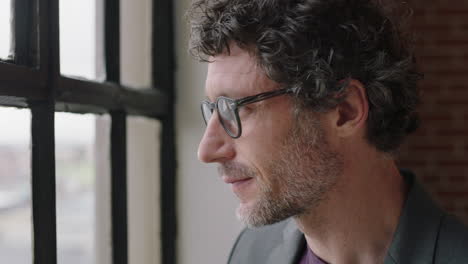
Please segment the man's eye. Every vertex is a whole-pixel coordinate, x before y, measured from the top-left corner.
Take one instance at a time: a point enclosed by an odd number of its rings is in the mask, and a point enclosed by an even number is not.
[[[248,106],[243,106],[245,107],[240,107],[239,110],[239,114],[242,118],[242,116],[246,116],[252,113],[254,109],[253,108]]]

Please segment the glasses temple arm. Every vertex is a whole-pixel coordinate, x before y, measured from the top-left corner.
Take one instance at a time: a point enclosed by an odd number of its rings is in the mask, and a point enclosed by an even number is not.
[[[235,103],[236,101],[237,106],[242,106],[248,104],[254,103],[259,101],[269,99],[269,98],[277,96],[288,93],[295,93],[297,89],[298,88],[286,88],[284,89],[262,93],[260,94],[251,96],[236,100]]]

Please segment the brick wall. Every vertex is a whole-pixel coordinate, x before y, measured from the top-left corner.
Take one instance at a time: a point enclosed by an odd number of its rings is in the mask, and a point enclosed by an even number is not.
[[[464,222],[468,224],[468,0],[443,0],[431,1],[411,0],[410,4],[414,10],[413,27],[417,35],[417,45],[418,63],[426,78],[420,83],[423,102],[420,108],[422,123],[418,131],[409,138],[401,150],[401,166],[412,169],[418,176],[428,190],[444,209],[459,216]]]

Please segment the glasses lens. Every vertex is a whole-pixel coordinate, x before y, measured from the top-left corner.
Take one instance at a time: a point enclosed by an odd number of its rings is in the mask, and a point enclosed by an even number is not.
[[[213,112],[211,108],[210,107],[208,102],[203,102],[202,105],[202,114],[206,125],[208,123],[211,117]]]
[[[235,112],[235,103],[232,101],[228,99],[224,98],[220,98],[218,102],[218,111],[219,115],[224,127],[228,133],[232,136],[237,136],[239,133],[239,126],[237,118]]]

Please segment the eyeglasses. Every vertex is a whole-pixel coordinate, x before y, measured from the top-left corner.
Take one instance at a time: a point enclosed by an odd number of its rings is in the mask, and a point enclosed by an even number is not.
[[[233,99],[226,97],[222,96],[217,98],[215,102],[210,102],[207,100],[203,101],[201,104],[202,115],[207,125],[212,116],[215,109],[218,111],[219,119],[223,127],[227,134],[233,138],[239,138],[242,133],[242,129],[238,109],[242,106],[257,102],[281,95],[295,92],[296,88],[287,88],[283,89],[267,92],[262,93],[238,99]]]

